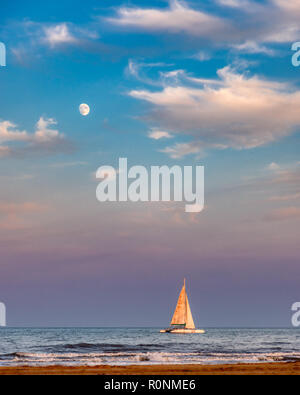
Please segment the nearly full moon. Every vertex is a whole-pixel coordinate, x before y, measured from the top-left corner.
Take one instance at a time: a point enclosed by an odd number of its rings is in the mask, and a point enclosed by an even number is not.
[[[80,114],[84,116],[87,116],[90,112],[90,108],[87,104],[83,103],[81,105],[80,103],[79,110]]]

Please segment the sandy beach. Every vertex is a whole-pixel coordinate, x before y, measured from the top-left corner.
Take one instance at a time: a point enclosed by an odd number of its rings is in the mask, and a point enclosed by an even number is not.
[[[197,365],[193,364],[185,365],[141,365],[119,366],[113,366],[103,365],[92,367],[83,366],[75,367],[54,366],[46,367],[0,367],[0,375],[300,375],[300,362],[291,362],[289,363],[276,363],[244,364],[222,365]]]

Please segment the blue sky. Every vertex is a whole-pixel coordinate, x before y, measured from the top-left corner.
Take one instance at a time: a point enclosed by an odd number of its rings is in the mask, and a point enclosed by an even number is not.
[[[300,1],[271,0],[262,2],[242,0],[188,1],[93,1],[85,2],[63,0],[59,2],[3,2],[0,20],[0,40],[7,46],[7,67],[0,67],[0,176],[2,185],[0,199],[2,260],[0,266],[0,298],[7,303],[12,325],[162,325],[175,302],[178,285],[186,275],[191,281],[195,309],[203,325],[289,325],[290,307],[298,296],[299,281],[298,246],[300,213],[299,188],[300,69],[292,66],[291,44],[300,39],[299,23]],[[185,214],[179,206],[116,204],[100,205],[95,198],[95,170],[102,165],[117,165],[118,157],[127,157],[131,165],[200,164],[206,167],[206,210],[196,217]],[[78,111],[79,103],[88,103],[91,109],[89,116],[83,118]],[[142,292],[141,305],[131,305]],[[111,306],[100,303],[106,296],[111,300]],[[85,312],[78,317],[77,309]]]

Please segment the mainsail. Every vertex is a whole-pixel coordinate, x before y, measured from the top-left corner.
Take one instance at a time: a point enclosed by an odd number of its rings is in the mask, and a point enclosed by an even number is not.
[[[171,325],[183,325],[188,329],[194,329],[195,327],[190,307],[187,295],[186,292],[185,281],[184,279],[184,284],[179,296],[177,304],[171,323]]]

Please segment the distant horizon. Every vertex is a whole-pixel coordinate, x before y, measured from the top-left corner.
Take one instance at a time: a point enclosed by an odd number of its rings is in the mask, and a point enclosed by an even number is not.
[[[160,326],[37,326],[33,327],[29,326],[20,326],[12,327],[7,325],[4,327],[0,327],[0,328],[7,329],[77,329],[75,328],[81,329],[79,328],[86,329],[106,329],[104,328],[113,329],[120,329],[124,328],[133,329],[160,329],[164,327],[164,325]],[[201,326],[205,329],[287,329],[300,330],[300,328],[294,327],[293,326],[287,327],[237,327],[239,326],[233,327],[213,327]]]

